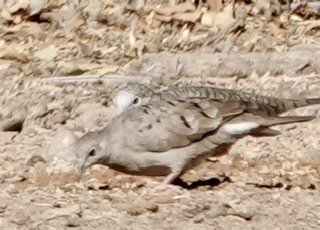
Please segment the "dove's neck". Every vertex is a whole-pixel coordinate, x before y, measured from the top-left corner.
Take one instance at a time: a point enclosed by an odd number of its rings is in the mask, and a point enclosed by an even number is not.
[[[123,156],[125,156],[127,151],[121,151],[122,147],[122,140],[121,136],[117,135],[117,130],[114,129],[113,125],[109,125],[102,130],[98,132],[96,136],[95,143],[99,143],[99,152],[97,162],[98,164],[102,164],[114,169],[118,165],[122,165],[123,161],[127,159]],[[115,170],[122,171],[124,170],[117,169]]]

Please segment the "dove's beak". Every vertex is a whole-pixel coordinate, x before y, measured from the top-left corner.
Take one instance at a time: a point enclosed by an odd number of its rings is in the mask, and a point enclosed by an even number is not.
[[[85,170],[85,166],[82,164],[81,164],[77,167],[76,178],[79,183]]]

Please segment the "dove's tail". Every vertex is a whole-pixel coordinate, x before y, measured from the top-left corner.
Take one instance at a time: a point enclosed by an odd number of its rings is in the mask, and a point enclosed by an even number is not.
[[[304,122],[309,121],[314,119],[316,117],[310,116],[290,116],[288,117],[280,117],[270,118],[264,122],[263,126],[258,127],[258,128],[251,131],[250,130],[250,135],[258,137],[259,136],[275,136],[281,134],[281,132],[280,131],[269,128],[270,126],[274,126],[276,125],[292,123],[299,122]]]
[[[305,99],[306,105],[303,106],[309,105],[313,105],[320,104],[320,98],[311,98],[309,99]]]
[[[315,118],[311,116],[299,116],[277,117],[263,117],[256,115],[248,113],[238,117],[228,122],[222,126],[222,130],[227,133],[231,135],[240,135],[240,136],[244,135],[251,134],[255,136],[260,135],[276,135],[281,133],[277,131],[269,128],[269,127],[277,125],[292,123],[309,121]]]
[[[289,116],[285,117],[270,117],[261,119],[260,124],[262,126],[268,127],[283,124],[293,123],[300,122],[304,122],[309,121],[315,119],[315,117],[311,116]]]
[[[320,104],[320,98],[315,98],[298,100],[280,99],[273,98],[277,103],[277,110],[278,114],[286,111],[291,109],[303,107],[310,105],[313,105]]]

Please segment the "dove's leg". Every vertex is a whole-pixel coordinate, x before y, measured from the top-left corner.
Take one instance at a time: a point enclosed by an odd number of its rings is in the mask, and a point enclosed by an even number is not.
[[[179,173],[173,173],[169,174],[162,182],[161,185],[165,186],[170,184],[181,174]]]
[[[181,173],[179,172],[173,172],[168,175],[166,177],[161,183],[159,186],[159,187],[163,188],[168,186],[170,184],[177,178],[179,177]]]

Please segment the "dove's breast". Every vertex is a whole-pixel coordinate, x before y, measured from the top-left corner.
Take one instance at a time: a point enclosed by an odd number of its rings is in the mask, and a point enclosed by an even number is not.
[[[108,166],[112,169],[117,171],[131,175],[136,175],[155,176],[165,176],[171,173],[171,168],[167,166],[157,166],[153,165],[144,167],[128,167],[127,165],[125,166],[121,164],[109,164]]]
[[[158,153],[148,152],[144,153],[130,152],[115,152],[110,156],[108,166],[113,169],[125,173],[135,175],[158,176],[163,176],[168,175],[171,171],[171,164],[168,159],[167,153]]]

